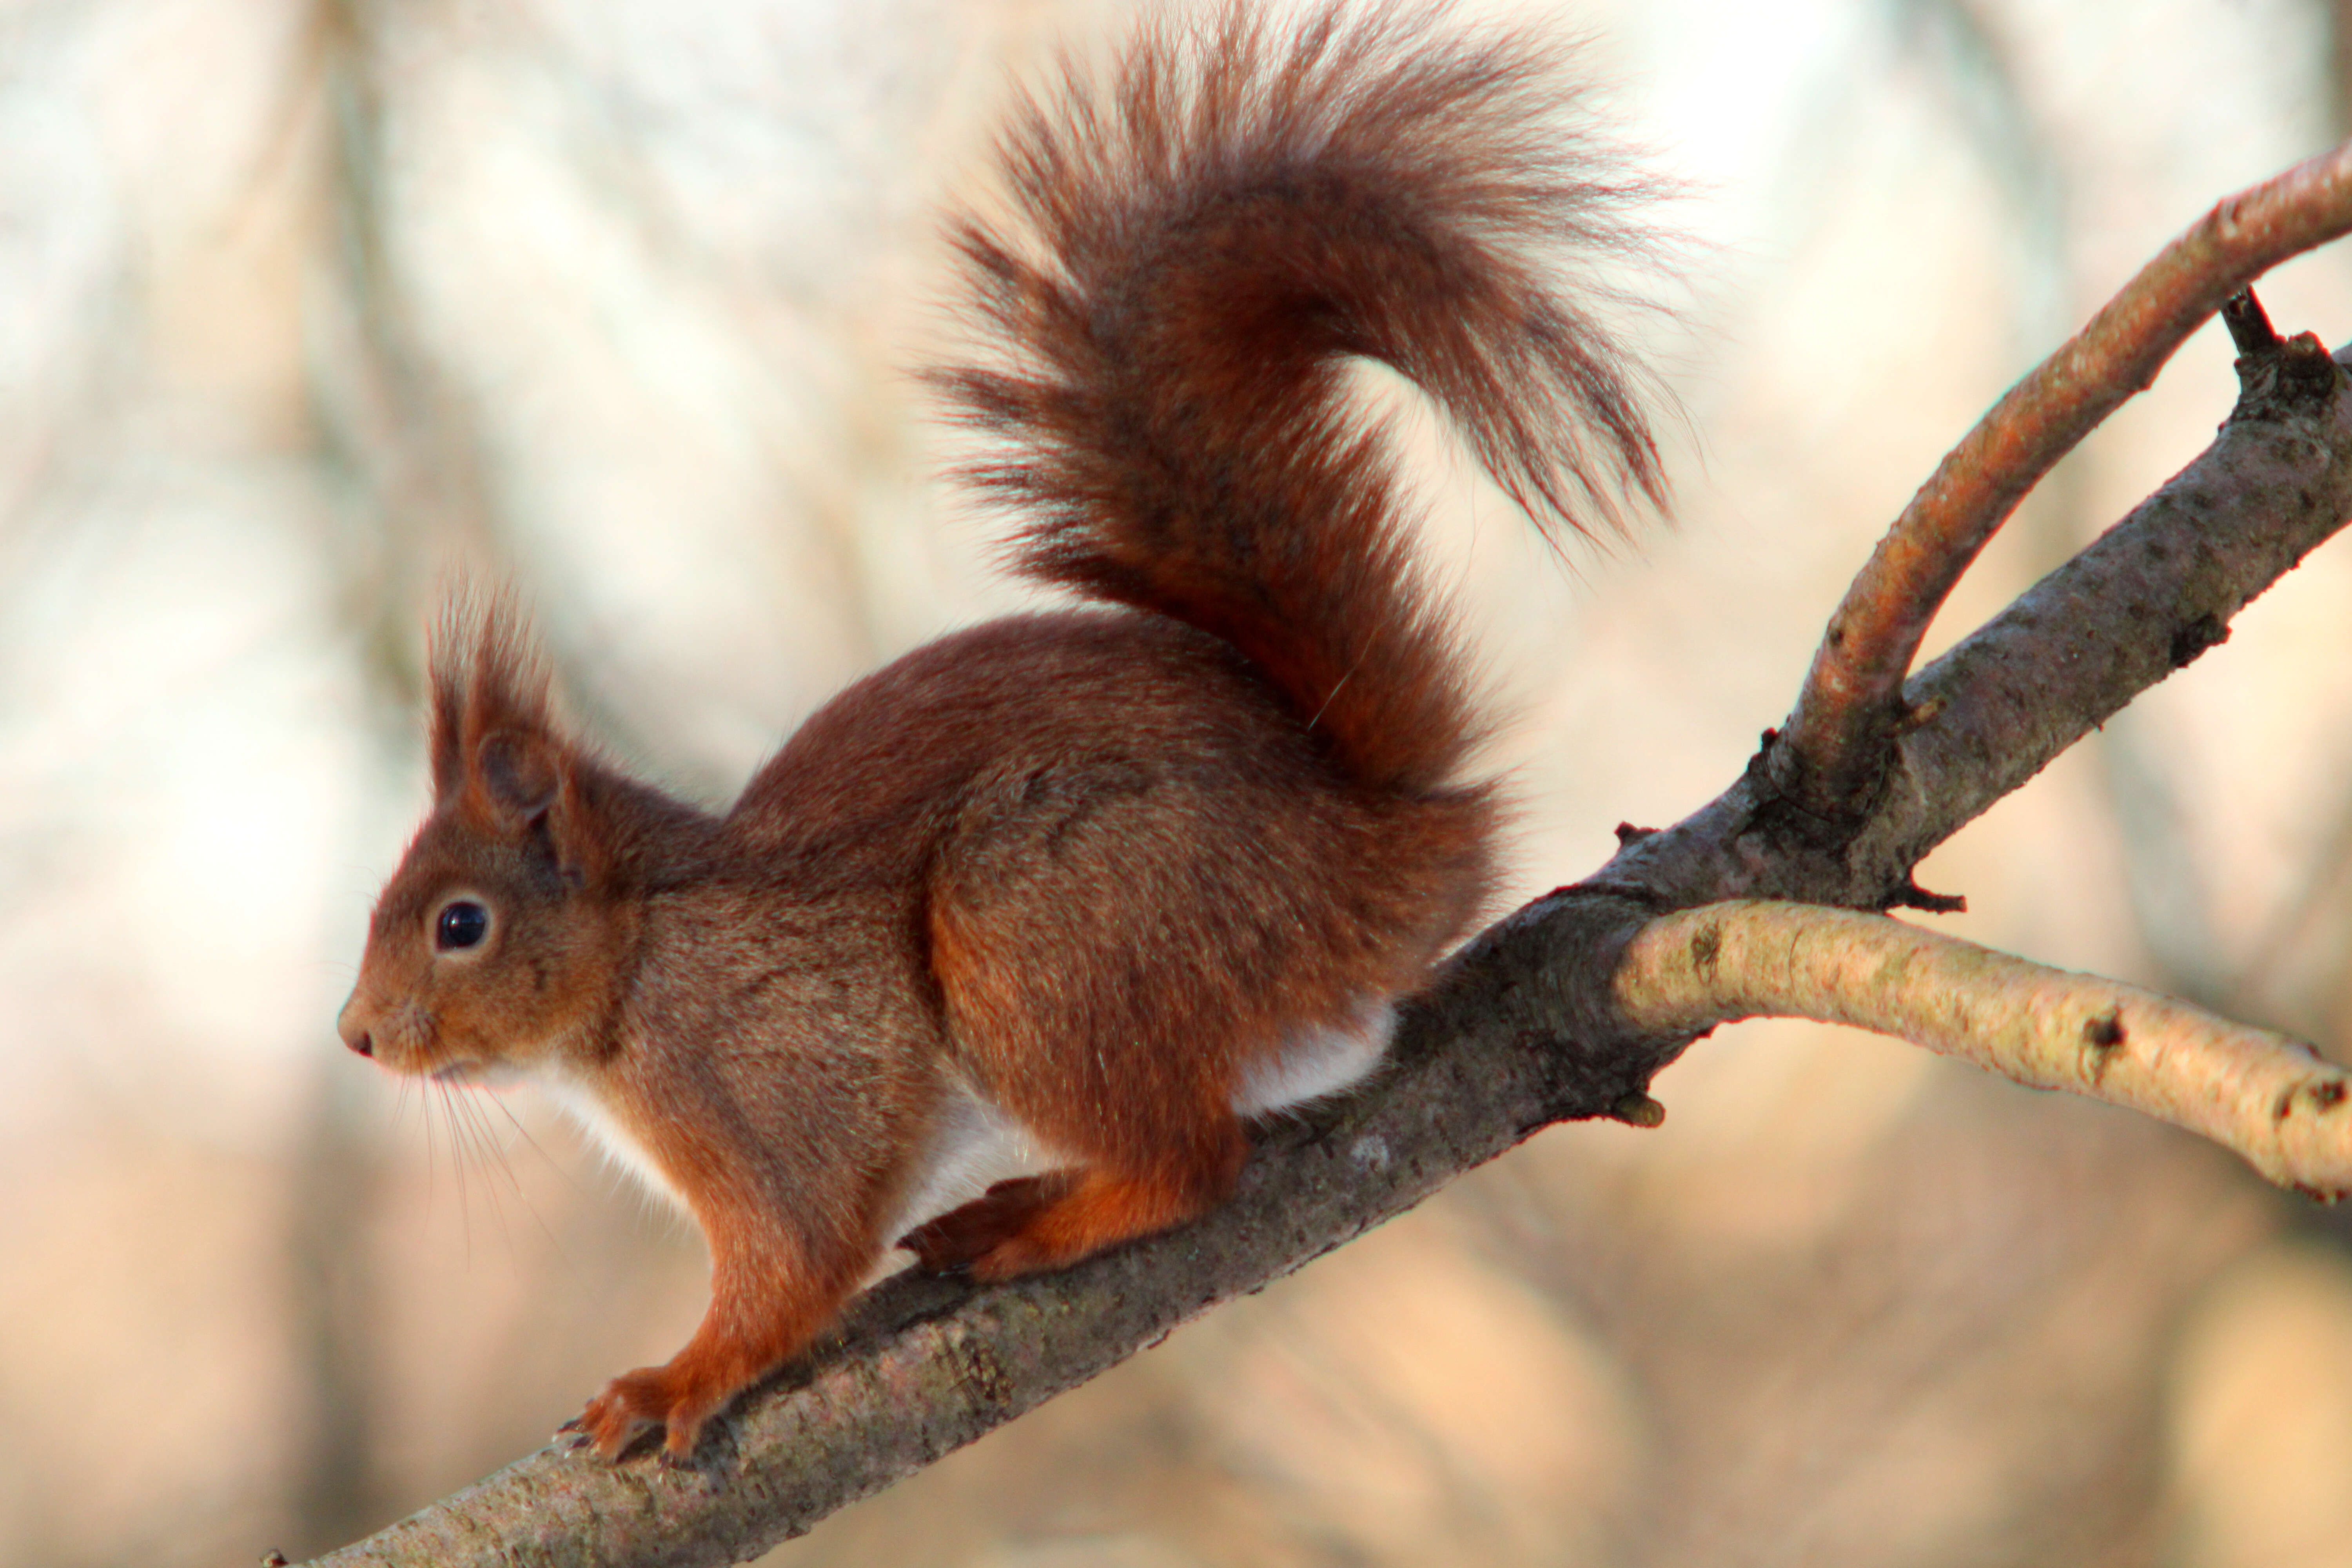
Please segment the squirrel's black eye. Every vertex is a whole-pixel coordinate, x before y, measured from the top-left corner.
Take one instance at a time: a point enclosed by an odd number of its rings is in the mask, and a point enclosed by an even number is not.
[[[467,949],[478,944],[488,932],[489,913],[484,906],[475,901],[460,900],[450,903],[442,910],[436,921],[436,947],[442,951]]]

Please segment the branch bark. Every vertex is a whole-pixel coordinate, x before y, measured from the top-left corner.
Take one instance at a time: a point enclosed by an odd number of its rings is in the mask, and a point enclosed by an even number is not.
[[[1680,909],[1729,898],[1770,898],[1882,910],[1919,901],[1909,872],[1927,853],[2145,690],[2221,643],[2237,612],[2342,526],[2352,504],[2344,372],[2307,335],[2270,358],[2242,363],[2245,390],[2213,446],[2114,528],[1905,685],[1902,700],[1917,722],[1895,741],[1884,784],[1871,814],[1846,830],[1824,836],[1816,818],[1787,805],[1760,754],[1726,794],[1671,829],[1632,840],[1591,881]]]
[[[2042,1089],[2059,1089],[2149,1114],[2236,1151],[2270,1181],[2332,1205],[2352,1190],[2352,1074],[2322,1060],[2307,1044],[2273,1031],[2233,1023],[2185,1002],[2099,976],[2063,972],[1880,916],[1802,904],[1739,900],[1679,911],[1652,921],[1629,946],[1613,983],[1623,1015],[1638,1027],[1678,1035],[1754,1016],[1792,1016],[1853,1026],[1905,1039]]]
[[[1195,1225],[1053,1275],[986,1289],[901,1276],[868,1293],[831,1342],[756,1391],[714,1426],[694,1467],[670,1470],[645,1457],[609,1466],[551,1446],[320,1563],[339,1564],[715,1564],[751,1556],[1129,1355],[1211,1306],[1302,1266],[1556,1121],[1609,1116],[1646,1125],[1656,1119],[1647,1083],[1689,1043],[1684,1033],[1645,1033],[1614,1005],[1612,979],[1629,943],[1659,911],[1748,896],[1880,910],[1905,901],[1916,859],[2144,689],[2221,639],[2230,617],[2352,516],[2352,395],[2332,363],[2317,376],[2255,364],[2242,405],[2210,451],[2093,546],[1913,681],[1905,697],[1921,721],[1898,742],[1890,782],[1856,833],[1828,843],[1751,768],[1725,795],[1668,831],[1635,836],[1597,877],[1528,905],[1471,944],[1402,1023],[1393,1065],[1373,1089],[1319,1119],[1286,1124],[1263,1141],[1234,1203]]]
[[[2278,263],[2352,230],[2352,142],[2222,201],[2148,263],[2076,335],[2011,388],[1939,465],[1881,541],[1834,615],[1771,760],[1777,784],[1793,803],[1812,815],[1841,824],[1857,819],[1874,797],[1885,745],[1900,719],[1897,692],[1931,621],[1965,570],[2032,488],[2093,428],[2148,384],[2178,347],[2231,298]]]

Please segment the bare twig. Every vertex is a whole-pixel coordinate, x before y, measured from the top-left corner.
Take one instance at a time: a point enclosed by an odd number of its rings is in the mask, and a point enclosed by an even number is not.
[[[2221,316],[2237,353],[2242,356],[2267,353],[2277,349],[2280,340],[2267,313],[2249,287],[2231,296],[2221,307]]]
[[[2079,333],[2015,385],[1942,462],[1885,535],[1833,616],[1771,761],[1773,784],[1792,805],[1829,825],[1851,825],[1865,815],[1882,784],[1889,744],[1903,722],[1900,689],[1930,622],[1966,568],[2032,486],[2068,451],[2119,405],[2148,384],[2179,345],[2228,300],[2277,263],[2352,230],[2352,142],[2221,202],[2145,267]]]
[[[2061,1089],[2141,1111],[2231,1148],[2275,1184],[2333,1201],[2352,1190],[2352,1079],[2302,1043],[2274,1032],[2232,1023],[2186,1003],[2101,977],[2063,972],[1879,916],[1808,905],[1739,900],[1677,912],[1651,922],[1631,943],[1615,980],[1615,996],[1636,1029],[1679,1035],[1751,1016],[1797,1016],[1872,1029],[1985,1067],[2034,1089]]]

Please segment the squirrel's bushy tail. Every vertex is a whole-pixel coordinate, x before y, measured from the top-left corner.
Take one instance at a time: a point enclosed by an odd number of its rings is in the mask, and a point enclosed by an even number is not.
[[[1540,522],[1613,521],[1628,489],[1662,497],[1660,465],[1628,360],[1560,285],[1560,261],[1624,260],[1642,247],[1626,211],[1645,190],[1578,125],[1558,51],[1515,35],[1437,32],[1429,7],[1325,5],[1291,24],[1230,4],[1209,24],[1150,28],[1099,87],[1075,69],[1018,114],[1003,145],[1003,216],[965,217],[953,232],[992,362],[936,373],[963,422],[990,438],[967,477],[1024,518],[1011,546],[1017,571],[1097,598],[1171,615],[1227,640],[1256,664],[1354,779],[1376,789],[1421,792],[1446,784],[1477,736],[1478,719],[1448,615],[1417,581],[1388,432],[1349,401],[1342,369],[1350,355],[1385,362],[1447,409],[1486,469]]]

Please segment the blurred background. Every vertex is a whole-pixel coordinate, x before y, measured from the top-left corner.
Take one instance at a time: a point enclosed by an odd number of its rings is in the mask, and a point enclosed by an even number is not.
[[[375,1528],[533,1447],[612,1373],[669,1354],[701,1311],[701,1250],[531,1100],[405,1094],[334,1041],[370,900],[425,802],[416,717],[423,623],[456,572],[508,574],[535,606],[582,721],[652,777],[716,803],[831,689],[929,636],[1022,602],[985,570],[984,537],[931,478],[940,449],[907,374],[940,333],[931,213],[968,177],[994,107],[1058,38],[1101,39],[1129,8],[1118,0],[12,0],[0,6],[0,1563],[177,1565],[308,1554]],[[1665,1126],[1556,1128],[1404,1218],[778,1551],[776,1563],[1182,1564],[2352,1564],[2352,1232],[2182,1135],[1850,1033],[1751,1025],[1704,1041],[1657,1082]],[[1496,750],[1524,800],[1514,889],[1531,895],[1599,865],[1618,822],[1670,823],[1722,788],[1787,707],[1826,615],[1876,534],[1980,409],[2210,203],[2345,135],[2352,22],[2321,0],[1560,0],[1542,24],[1582,33],[1609,110],[1686,193],[1667,216],[1693,243],[1641,333],[1682,403],[1673,524],[1556,571],[1500,499],[1429,437],[1430,540],[1517,720]],[[1970,901],[1946,927],[2047,961],[2131,977],[2352,1050],[2352,548],[2333,543],[2249,612],[2231,638],[1948,846],[1921,879]],[[2227,341],[2211,327],[2032,500],[1961,592],[1937,637],[1958,637],[2200,452],[2233,400]],[[2292,264],[2263,288],[2281,329],[2352,338],[2352,273],[2340,252]]]

